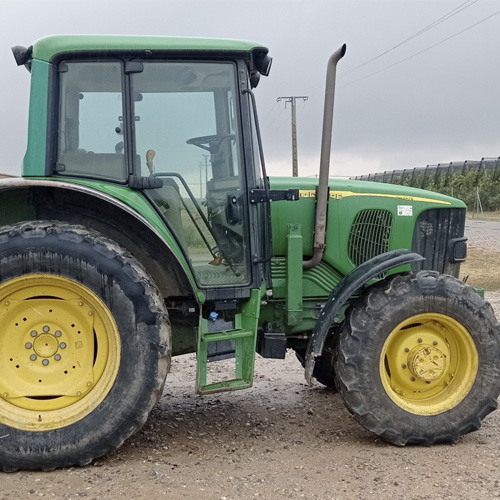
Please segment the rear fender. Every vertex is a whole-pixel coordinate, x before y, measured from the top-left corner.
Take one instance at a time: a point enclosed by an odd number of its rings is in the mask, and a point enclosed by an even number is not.
[[[354,293],[370,280],[383,273],[396,267],[418,261],[425,260],[423,257],[406,249],[398,249],[381,254],[365,262],[346,275],[332,291],[329,296],[321,314],[317,321],[308,345],[305,362],[305,377],[308,383],[312,384],[312,376],[316,360],[322,353],[324,344],[331,326],[336,316]]]
[[[56,220],[85,226],[96,230],[110,238],[125,248],[143,265],[159,287],[165,299],[172,297],[192,297],[199,302],[203,300],[202,294],[198,291],[189,266],[178,244],[161,219],[150,206],[146,207],[149,212],[146,217],[127,204],[110,195],[84,185],[55,181],[15,178],[2,180],[0,184],[0,226],[30,220]]]

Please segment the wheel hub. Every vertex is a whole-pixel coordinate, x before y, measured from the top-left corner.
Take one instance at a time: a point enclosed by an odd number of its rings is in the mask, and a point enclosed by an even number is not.
[[[390,398],[402,408],[412,413],[423,415],[432,415],[441,413],[457,405],[466,395],[474,382],[478,365],[478,356],[474,341],[468,331],[458,320],[440,313],[423,313],[411,316],[394,328],[387,338],[381,351],[380,372],[383,385]]]
[[[33,349],[36,354],[40,357],[45,359],[53,357],[57,352],[59,348],[59,343],[57,339],[54,335],[47,333],[43,333],[36,337],[33,343]]]
[[[408,367],[413,375],[423,381],[428,382],[437,380],[441,378],[445,372],[447,366],[446,355],[437,348],[432,346],[418,346],[409,354]]]

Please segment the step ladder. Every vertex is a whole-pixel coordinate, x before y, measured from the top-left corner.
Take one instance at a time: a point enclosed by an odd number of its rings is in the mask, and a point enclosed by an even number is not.
[[[203,319],[200,322],[198,335],[197,358],[196,392],[200,394],[206,394],[244,389],[251,387],[253,383],[258,319],[260,311],[260,304],[261,290],[252,290],[250,300],[242,307],[242,312],[236,315],[235,322],[235,328],[222,331],[209,331],[209,320]],[[207,375],[209,359],[209,344],[213,342],[225,342],[229,341],[233,344],[235,353],[234,360],[234,377],[216,381],[207,382]]]

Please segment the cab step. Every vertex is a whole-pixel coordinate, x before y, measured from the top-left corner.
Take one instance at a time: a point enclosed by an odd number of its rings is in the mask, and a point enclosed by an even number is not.
[[[206,394],[218,392],[237,390],[252,387],[255,356],[255,344],[256,336],[254,331],[245,329],[234,329],[225,331],[200,333],[198,341],[197,372],[197,377],[196,392],[199,394]],[[235,377],[231,379],[218,381],[218,382],[207,383],[207,368],[209,360],[208,354],[209,346],[211,342],[231,342],[234,346],[235,372],[234,370]]]
[[[234,321],[234,328],[230,328],[230,323],[219,323],[204,319],[200,320],[198,335],[197,358],[196,390],[197,394],[206,394],[244,389],[251,387],[253,383],[258,321],[260,310],[260,299],[265,292],[265,288],[251,290],[250,298],[243,306],[240,313],[236,314]],[[210,344],[216,348],[215,342],[221,345],[230,345],[232,351],[234,348],[234,369],[226,379],[208,382],[207,378],[208,364],[211,359],[215,362],[216,357],[211,354],[214,350],[209,348]]]

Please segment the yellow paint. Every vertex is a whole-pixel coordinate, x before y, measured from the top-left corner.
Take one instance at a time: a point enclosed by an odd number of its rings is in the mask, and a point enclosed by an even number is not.
[[[354,196],[373,197],[391,198],[409,202],[423,202],[447,205],[451,205],[451,202],[423,197],[407,196],[396,194],[370,193],[361,193],[349,191],[340,191],[330,190],[329,197],[335,199],[341,199]],[[315,190],[300,190],[298,195],[302,198],[313,198],[317,195]]]
[[[111,312],[95,293],[81,284],[66,277],[46,274],[28,274],[8,281],[0,285],[0,321],[2,325],[0,332],[0,422],[14,428],[33,431],[44,431],[67,426],[83,418],[97,408],[110,391],[118,373],[121,347],[119,332]]]
[[[406,411],[419,415],[435,415],[446,411],[458,405],[468,394],[475,380],[479,364],[479,356],[474,342],[469,332],[460,322],[446,315],[435,313],[426,313],[412,316],[397,326],[388,336],[381,351],[379,366],[381,381],[386,392],[395,403]]]

